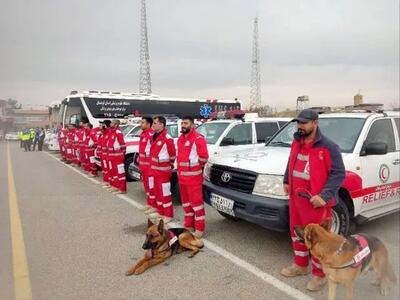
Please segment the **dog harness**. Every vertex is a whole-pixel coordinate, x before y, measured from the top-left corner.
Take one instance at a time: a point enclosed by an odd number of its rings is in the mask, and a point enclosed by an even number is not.
[[[178,241],[178,239],[179,235],[183,233],[184,229],[182,228],[170,228],[172,229],[168,229],[168,243],[170,247],[173,247]]]
[[[350,238],[355,240],[357,244],[357,249],[351,261],[346,263],[341,266],[337,267],[332,267],[330,268],[337,269],[342,269],[350,267],[353,268],[358,268],[361,264],[362,266],[362,270],[364,269],[370,259],[370,252],[371,254],[370,248],[369,248],[367,239],[363,236],[358,234],[350,236]],[[345,240],[338,250],[337,251],[338,255],[341,251],[342,253],[342,248],[346,240]]]

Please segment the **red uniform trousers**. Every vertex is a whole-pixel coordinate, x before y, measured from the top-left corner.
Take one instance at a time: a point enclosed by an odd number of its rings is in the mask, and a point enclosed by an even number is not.
[[[101,155],[101,159],[100,157],[101,162],[102,170],[103,181],[110,184],[111,183],[110,176],[111,172],[109,166],[108,154],[103,152]]]
[[[95,150],[92,148],[86,148],[85,151],[85,158],[86,162],[85,167],[85,171],[89,172],[93,175],[97,176],[97,165],[95,164],[94,155]]]
[[[304,243],[300,242],[294,231],[294,226],[300,226],[302,227],[312,223],[316,224],[320,224],[326,219],[331,217],[331,207],[327,205],[319,208],[314,208],[308,199],[297,195],[300,191],[308,193],[311,186],[310,180],[308,172],[309,168],[308,161],[309,146],[303,146],[299,153],[295,163],[293,172],[289,203],[290,231],[292,242],[292,247],[294,251],[294,263],[301,267],[307,267],[311,256],[312,270],[312,276],[324,277],[326,275],[323,272],[322,267],[318,259],[312,256]]]
[[[111,153],[109,155],[111,166],[111,185],[123,192],[126,192],[127,188],[126,184],[125,165],[125,157],[123,153]]]
[[[152,207],[156,209],[158,208],[156,201],[156,198],[154,194],[154,177],[150,168],[141,168],[141,171],[142,181],[146,195],[146,201],[147,205]]]
[[[204,232],[205,228],[205,212],[203,199],[202,188],[202,183],[188,184],[180,184],[180,188],[182,205],[184,212],[184,228],[193,228],[197,231]]]
[[[154,192],[157,208],[158,213],[162,216],[173,218],[173,211],[172,198],[170,188],[171,173],[169,170],[168,172],[164,172],[160,175],[161,172],[157,172],[154,176]]]

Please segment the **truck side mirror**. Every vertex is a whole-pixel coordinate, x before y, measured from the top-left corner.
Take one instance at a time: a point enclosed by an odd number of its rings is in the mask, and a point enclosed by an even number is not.
[[[361,156],[374,155],[382,155],[387,154],[388,147],[386,143],[377,142],[375,143],[370,143],[365,146],[361,152]]]
[[[220,146],[223,146],[234,145],[234,139],[232,138],[227,137],[223,138],[220,144]]]

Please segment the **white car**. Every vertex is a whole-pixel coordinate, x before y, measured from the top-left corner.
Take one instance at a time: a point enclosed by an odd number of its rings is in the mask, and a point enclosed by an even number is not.
[[[236,119],[226,119],[209,121],[201,125],[196,130],[205,137],[207,141],[207,146],[210,157],[222,153],[225,155],[233,151],[247,150],[255,148],[263,147],[268,140],[281,128],[292,119],[288,118],[246,118],[246,115],[244,118]]]
[[[8,132],[10,133],[6,133],[5,138],[5,140],[10,141],[17,141],[19,140],[18,136],[16,132]]]
[[[346,177],[339,193],[340,200],[333,210],[333,231],[346,235],[349,231],[351,221],[361,223],[388,214],[398,211],[400,207],[400,140],[399,136],[400,124],[400,112],[389,112],[385,113],[344,113],[320,115],[319,124],[322,133],[338,144],[341,150],[346,170]],[[283,190],[283,175],[285,171],[293,138],[293,133],[297,130],[296,123],[292,122],[279,131],[269,142],[266,147],[253,150],[235,152],[228,155],[223,154],[213,157],[205,167],[204,199],[226,217],[230,219],[243,219],[270,229],[281,231],[288,230],[288,199]]]

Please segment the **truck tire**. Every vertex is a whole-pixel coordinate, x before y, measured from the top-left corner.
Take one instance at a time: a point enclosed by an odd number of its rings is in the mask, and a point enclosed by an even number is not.
[[[219,214],[228,220],[233,222],[237,222],[241,220],[240,219],[236,217],[230,215],[220,211],[218,211]]]
[[[335,233],[339,234],[343,236],[348,236],[351,225],[350,222],[350,216],[349,211],[344,201],[339,197],[338,202],[333,208],[332,211],[332,226],[331,231]]]

